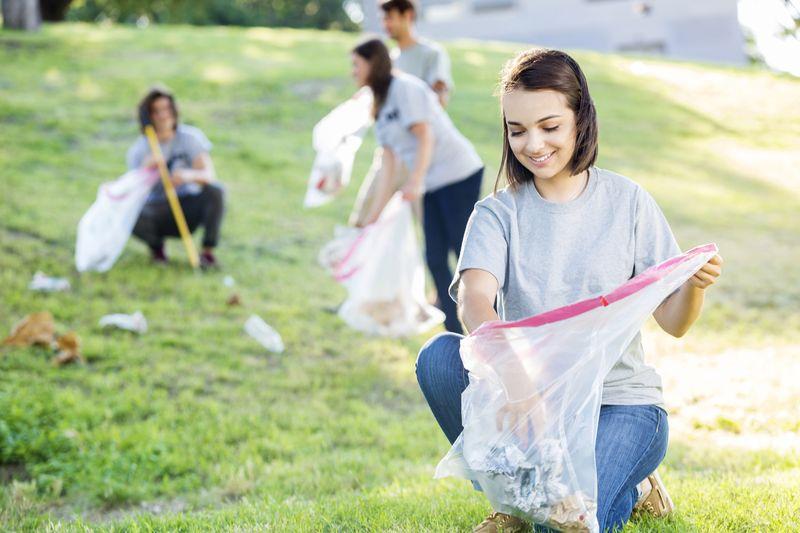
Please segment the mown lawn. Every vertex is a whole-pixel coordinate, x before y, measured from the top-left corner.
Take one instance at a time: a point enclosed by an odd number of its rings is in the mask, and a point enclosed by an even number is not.
[[[368,338],[349,330],[329,310],[344,294],[316,264],[316,252],[345,218],[357,190],[353,185],[340,200],[316,211],[301,210],[311,159],[310,128],[326,111],[352,93],[347,52],[357,36],[339,33],[261,29],[163,27],[140,29],[75,25],[49,26],[35,36],[0,31],[0,332],[30,312],[51,310],[61,331],[75,330],[81,337],[87,364],[55,368],[43,349],[1,349],[0,362],[0,530],[184,530],[467,531],[489,511],[489,505],[462,480],[432,481],[433,468],[448,447],[416,387],[412,363],[425,336],[399,341]],[[683,247],[714,240],[726,261],[725,276],[710,293],[705,314],[686,338],[675,341],[649,328],[647,342],[664,375],[674,431],[663,474],[680,509],[672,519],[633,524],[625,531],[797,531],[800,527],[800,309],[800,81],[758,71],[580,53],[601,118],[601,165],[637,179],[657,197]],[[76,223],[92,202],[99,184],[123,172],[124,153],[136,134],[133,106],[147,86],[159,80],[177,91],[184,121],[201,127],[215,143],[212,155],[230,196],[219,256],[225,268],[217,273],[192,274],[178,242],[170,243],[171,267],[151,268],[144,246],[133,240],[111,273],[76,275],[72,261]],[[450,110],[456,124],[476,145],[493,177],[497,167],[500,129],[494,87],[499,67],[519,46],[462,42],[450,44],[457,85]],[[267,355],[241,328],[252,312],[279,329],[288,348],[283,355]],[[151,330],[143,336],[99,329],[96,322],[104,313],[143,311]],[[72,291],[39,295],[26,289],[35,270],[71,278]],[[356,180],[366,172],[373,144],[371,137],[362,149],[355,171]],[[241,295],[242,307],[225,305],[233,291]],[[233,289],[222,284],[226,274],[237,280]]]

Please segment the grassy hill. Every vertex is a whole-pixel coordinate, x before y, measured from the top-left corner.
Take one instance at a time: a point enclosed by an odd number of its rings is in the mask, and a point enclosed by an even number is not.
[[[461,480],[433,481],[430,476],[448,447],[416,386],[412,363],[426,336],[399,341],[363,337],[326,310],[340,302],[344,292],[315,264],[318,249],[346,219],[357,183],[339,200],[319,210],[305,211],[300,207],[311,162],[310,130],[321,116],[352,93],[348,51],[357,37],[341,33],[260,29],[158,27],[146,29],[76,25],[49,26],[34,36],[0,31],[0,332],[30,312],[51,310],[61,331],[74,330],[81,336],[87,364],[56,368],[42,349],[0,350],[0,530],[185,530],[466,531],[490,510],[485,500]],[[724,277],[709,295],[704,316],[680,342],[648,328],[647,347],[664,375],[674,435],[662,473],[680,509],[671,520],[633,524],[626,531],[792,531],[800,528],[800,389],[791,376],[800,369],[800,105],[800,81],[758,71],[576,52],[589,80],[601,122],[600,164],[642,183],[657,198],[683,248],[714,240],[727,262]],[[203,129],[215,144],[211,155],[228,190],[229,207],[219,254],[225,269],[216,273],[192,274],[177,240],[170,243],[171,267],[151,268],[144,245],[132,241],[111,273],[77,276],[72,266],[76,223],[92,202],[99,184],[124,172],[124,152],[137,134],[133,107],[152,82],[163,82],[177,92],[183,120]],[[457,86],[448,110],[488,164],[487,193],[497,168],[501,132],[494,89],[499,69],[519,46],[463,42],[449,44]],[[280,331],[288,348],[283,355],[268,355],[241,330],[250,313],[257,313]],[[146,314],[151,330],[140,337],[98,328],[100,315],[138,310]],[[26,290],[35,270],[71,278],[73,291],[46,295]],[[355,181],[366,172],[373,144],[370,137],[357,158]],[[243,306],[227,307],[231,292],[240,293]],[[222,284],[226,274],[237,280],[234,289]]]

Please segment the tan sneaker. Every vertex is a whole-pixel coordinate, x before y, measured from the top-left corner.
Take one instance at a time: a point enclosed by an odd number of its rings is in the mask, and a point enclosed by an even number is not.
[[[494,512],[473,529],[473,533],[521,533],[531,531],[530,526],[524,521],[514,516],[498,512]]]
[[[656,470],[639,485],[642,490],[642,495],[637,502],[633,510],[634,514],[645,513],[657,518],[663,518],[675,510],[675,506],[660,477]]]

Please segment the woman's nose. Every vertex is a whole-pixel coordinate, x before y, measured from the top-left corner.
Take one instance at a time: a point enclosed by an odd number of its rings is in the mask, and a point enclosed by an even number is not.
[[[525,147],[526,153],[531,154],[537,154],[543,150],[544,146],[544,140],[542,136],[534,132],[529,132],[528,137],[528,141]]]

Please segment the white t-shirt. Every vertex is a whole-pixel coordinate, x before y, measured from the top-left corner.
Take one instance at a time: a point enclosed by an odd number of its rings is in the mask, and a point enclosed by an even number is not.
[[[426,174],[424,182],[426,192],[432,192],[445,186],[465,179],[483,167],[483,163],[472,145],[456,128],[438,101],[436,94],[421,80],[409,74],[398,72],[392,78],[386,100],[378,113],[375,123],[376,137],[380,145],[393,151],[410,171],[414,168],[418,144],[416,136],[408,129],[415,124],[425,122],[429,124],[434,138],[434,145],[431,163]]]

